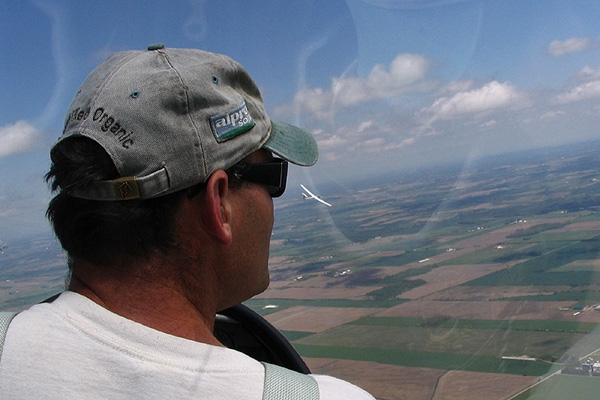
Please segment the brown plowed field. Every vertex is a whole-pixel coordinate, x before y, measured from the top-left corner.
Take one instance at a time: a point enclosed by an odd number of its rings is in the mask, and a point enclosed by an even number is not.
[[[483,373],[462,371],[450,371],[441,377],[432,400],[474,400],[479,399],[494,400],[505,399],[536,382],[540,378],[536,377],[515,375]]]
[[[437,369],[409,367],[382,364],[374,362],[344,360],[321,358],[308,358],[304,360],[314,374],[329,374],[353,383],[366,390],[378,399],[393,400],[481,400],[496,400],[505,399],[536,382],[539,377],[502,374],[483,373],[460,371],[445,371]]]
[[[512,264],[471,264],[469,265],[452,265],[439,267],[425,274],[413,277],[412,279],[422,279],[428,283],[401,294],[400,298],[414,300],[464,283],[499,270],[510,267]]]
[[[430,400],[438,379],[444,372],[443,370],[423,368],[415,368],[382,364],[374,362],[343,360],[320,358],[309,358],[304,359],[313,373],[333,375],[338,378],[346,380],[366,390],[378,399]]]

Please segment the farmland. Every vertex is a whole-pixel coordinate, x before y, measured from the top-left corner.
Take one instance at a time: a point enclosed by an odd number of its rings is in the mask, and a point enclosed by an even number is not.
[[[600,315],[592,306],[600,302],[599,272],[600,232],[600,194],[598,160],[593,156],[594,146],[578,146],[492,160],[471,169],[447,168],[349,186],[335,184],[323,185],[322,194],[335,205],[329,211],[311,202],[294,201],[278,206],[272,245],[272,283],[270,289],[248,303],[287,335],[316,371],[328,372],[331,365],[322,360],[344,360],[348,372],[343,376],[361,384],[380,398],[498,398],[508,398],[555,371],[600,348],[600,337],[596,330]],[[387,383],[398,380],[397,368],[402,368],[403,378],[414,371],[416,381],[423,379],[421,386],[392,396],[381,378],[369,383],[361,377],[365,370],[350,364],[388,365]],[[521,361],[522,355],[537,361]],[[268,304],[279,308],[262,309]],[[431,378],[438,376],[432,389]]]
[[[304,200],[291,184],[286,195],[275,203],[276,221],[271,243],[271,286],[266,292],[246,302],[285,334],[315,372],[332,374],[359,384],[380,399],[505,399],[524,391],[518,398],[544,398],[549,386],[593,391],[600,383],[600,378],[551,375],[600,349],[600,313],[593,306],[600,303],[600,159],[595,155],[598,142],[509,155],[474,162],[469,165],[451,165],[411,172],[397,173],[362,182],[325,182],[316,187],[333,208]],[[0,300],[4,308],[19,309],[61,290],[66,272],[65,257],[52,239],[38,238],[32,241],[12,244],[0,256]],[[530,385],[541,382],[531,391],[525,391]]]

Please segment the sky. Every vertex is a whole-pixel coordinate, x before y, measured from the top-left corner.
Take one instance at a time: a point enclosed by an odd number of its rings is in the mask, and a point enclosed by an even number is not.
[[[290,181],[308,183],[316,192],[328,185],[340,185],[358,178],[406,171],[447,162],[474,163],[486,155],[597,139],[600,113],[600,2],[583,0],[545,1],[419,0],[146,0],[118,1],[0,0],[0,43],[4,51],[0,67],[0,238],[5,242],[50,230],[43,214],[51,195],[43,178],[49,166],[48,149],[60,135],[66,111],[75,92],[90,71],[116,50],[144,49],[157,41],[168,47],[189,47],[227,54],[244,65],[260,87],[270,116],[312,130],[320,146],[320,161],[310,169],[292,168]],[[290,189],[285,197],[300,194]]]

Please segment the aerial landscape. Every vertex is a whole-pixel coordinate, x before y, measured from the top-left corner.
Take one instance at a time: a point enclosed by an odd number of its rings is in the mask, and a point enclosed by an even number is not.
[[[51,163],[49,151],[65,128],[65,114],[86,76],[114,52],[162,47],[198,49],[224,54],[241,63],[257,83],[269,118],[312,131],[319,148],[319,162],[307,169],[290,164],[286,193],[274,200],[275,222],[270,244],[270,287],[244,303],[275,326],[294,346],[314,373],[333,375],[359,385],[379,399],[437,400],[492,399],[565,399],[596,398],[600,392],[600,48],[600,2],[591,0],[535,2],[467,0],[185,1],[103,1],[101,12],[84,1],[1,1],[5,58],[1,72],[0,143],[0,310],[22,310],[62,292],[68,279],[67,259],[44,216],[51,195],[44,177]]]
[[[600,363],[600,338],[597,326],[600,321],[600,258],[600,160],[597,156],[598,141],[490,157],[464,165],[446,165],[352,182],[321,183],[318,192],[332,207],[313,201],[304,201],[300,192],[275,202],[276,221],[271,244],[271,288],[246,303],[284,333],[315,373],[326,372],[360,385],[381,399],[488,399],[563,398],[569,393],[596,393],[600,386]],[[65,257],[52,237],[39,237],[7,244],[0,255],[0,301],[3,309],[21,309],[63,290],[67,270]]]

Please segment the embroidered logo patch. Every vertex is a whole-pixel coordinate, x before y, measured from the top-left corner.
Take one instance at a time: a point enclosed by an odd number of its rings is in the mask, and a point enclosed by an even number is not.
[[[241,106],[225,114],[221,114],[210,118],[210,123],[214,134],[218,142],[223,142],[233,138],[251,129],[255,124],[248,111],[246,104],[244,102]]]

